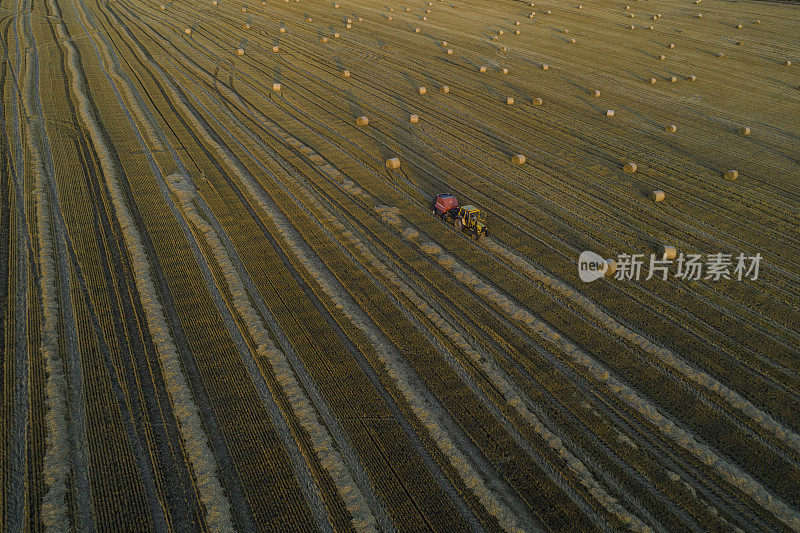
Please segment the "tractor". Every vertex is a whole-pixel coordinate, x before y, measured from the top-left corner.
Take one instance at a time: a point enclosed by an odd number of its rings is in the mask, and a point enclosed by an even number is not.
[[[441,194],[436,197],[433,208],[433,213],[444,220],[450,219],[450,221],[457,230],[462,231],[472,236],[477,240],[481,237],[486,235],[487,231],[486,224],[486,213],[471,205],[460,206],[456,198],[451,194]]]

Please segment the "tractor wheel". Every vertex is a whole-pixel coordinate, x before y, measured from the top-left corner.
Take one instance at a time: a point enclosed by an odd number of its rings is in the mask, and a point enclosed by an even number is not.
[[[460,231],[463,229],[463,221],[460,219],[456,219],[454,225],[457,230]]]

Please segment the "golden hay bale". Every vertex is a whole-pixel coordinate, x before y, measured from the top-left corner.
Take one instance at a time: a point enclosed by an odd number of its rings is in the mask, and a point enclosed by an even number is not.
[[[425,12],[426,14],[430,14],[431,12],[431,10],[430,9],[426,9]]]
[[[453,55],[454,51],[451,49],[447,49],[446,53],[448,54],[446,55]]]
[[[500,47],[499,50],[502,53],[507,53],[508,50],[507,47],[503,46],[504,47]]]
[[[515,101],[513,97],[508,97],[506,100],[506,104],[509,105],[513,105]]]
[[[739,24],[735,26],[738,29],[740,29],[744,26],[741,24]]]
[[[515,26],[519,26],[520,24],[520,22],[519,21],[515,21]]]
[[[351,74],[349,70],[344,70],[341,72],[341,76],[344,78],[349,78]]]
[[[246,53],[245,52],[244,49],[240,48],[237,48],[236,53],[237,55],[242,56]]]
[[[443,85],[440,89],[440,91],[442,94],[446,94],[450,92],[450,90],[449,86],[445,85]]]
[[[183,30],[186,35],[190,35],[192,33],[192,29],[190,28],[187,28]]]
[[[525,155],[521,154],[517,154],[513,156],[512,155],[511,162],[516,165],[521,165],[525,163],[526,159]]]
[[[393,19],[393,17],[391,16],[389,16],[385,19],[388,21],[392,21]]]
[[[418,115],[414,114],[412,114],[409,119],[410,123],[415,124],[417,124],[419,120],[419,119]]]
[[[485,66],[480,66],[479,68],[479,72],[483,73],[487,72],[487,67]]]
[[[274,45],[272,48],[272,50],[274,53],[278,53],[279,51],[279,47],[278,45]]]
[[[515,30],[514,33],[516,35],[520,35],[521,31],[520,33],[520,30]]]
[[[755,19],[755,24],[761,24],[761,20],[757,19],[756,21]]]
[[[307,23],[311,23],[312,22],[312,18],[311,17],[307,17],[306,20]]]
[[[565,34],[569,33],[568,32],[568,29],[564,28],[563,30],[562,28],[562,33]]]
[[[604,277],[610,277],[614,275],[617,269],[617,262],[613,259],[605,259],[606,266],[606,270],[604,272]]]
[[[636,28],[637,27],[632,24],[627,28],[630,30],[635,30]]]
[[[665,55],[661,55],[657,58],[661,61],[663,61],[667,58],[666,57]]]
[[[358,17],[357,20],[357,22],[363,22],[364,19],[362,17]]]
[[[369,120],[368,117],[364,116],[360,116],[356,118],[356,124],[359,126],[365,126],[369,124]]]
[[[422,19],[422,21],[426,21],[428,20],[426,16],[423,16]]]
[[[648,30],[652,30],[650,31],[654,30],[654,26],[650,25],[652,26],[648,26]]]
[[[739,174],[737,170],[727,170],[724,174],[724,179],[729,180],[735,180],[737,179]]]
[[[282,85],[279,83],[273,83],[272,88],[273,91],[276,92],[281,92],[282,90]]]
[[[669,79],[670,83],[677,83],[678,79],[676,76],[671,76]]]
[[[702,17],[703,19],[703,15],[702,13],[698,13],[697,16],[697,18],[701,19]]]
[[[386,160],[386,168],[390,170],[394,170],[400,168],[401,164],[400,158],[394,157]]]
[[[504,35],[504,30],[498,30],[498,35],[500,36]]]
[[[509,69],[507,68],[503,68],[502,70],[501,68],[501,72],[503,75],[507,75],[509,71]]]
[[[446,47],[448,43],[446,42],[448,41],[441,41],[441,43],[442,47]]]
[[[576,44],[576,39],[573,38],[569,40],[569,43],[572,44]]]
[[[786,60],[783,64],[785,65],[783,66],[791,66],[792,62],[790,60]]]
[[[328,38],[326,37],[322,37],[320,40],[321,43],[326,43],[328,42]]]
[[[284,33],[286,32],[286,28],[285,27],[281,27],[280,29],[279,27],[279,31],[280,33]]]
[[[334,3],[334,8],[338,8],[341,6],[337,3]]]
[[[659,13],[655,16],[659,19],[662,17],[662,14]]]
[[[246,13],[247,12],[247,8],[246,7],[242,7],[241,9],[242,13]]]
[[[656,78],[650,78],[649,81],[650,84],[656,84],[657,80]]]
[[[686,78],[686,80],[691,82],[695,82],[697,78],[696,75],[691,75]]]
[[[653,15],[652,18],[652,20],[657,20],[658,17],[655,15]]]
[[[335,38],[340,38],[340,34],[337,32],[338,33],[334,33],[333,36]]]
[[[658,190],[654,190],[656,191],[652,191],[650,196],[652,201],[657,203],[662,201],[665,199],[665,195],[664,191]]]
[[[533,98],[532,105],[536,106],[540,106],[543,104],[543,100],[539,97]]]
[[[636,16],[632,13],[629,13],[628,16],[629,18],[633,18]]]
[[[498,39],[498,37],[496,36],[492,36],[492,40],[495,41],[499,40]]]
[[[667,45],[668,48],[673,49],[675,48],[675,44],[673,43],[671,43]]]
[[[545,14],[550,15],[551,13],[550,9],[549,11],[548,9],[546,12],[545,10]]]
[[[426,87],[422,86],[418,88],[418,91],[420,95],[425,95],[427,91]]]
[[[600,97],[601,93],[600,90],[592,90],[588,92],[591,96],[596,97],[594,98]]]
[[[582,9],[583,7],[584,6],[580,4],[576,7],[579,9]]]
[[[615,115],[615,111],[610,109],[605,111],[605,116],[610,117],[614,117]]]
[[[719,57],[720,57],[720,58],[725,56],[724,52],[720,52],[716,55]]]
[[[528,16],[529,19],[531,19],[535,16],[535,12],[531,12]]]
[[[347,18],[346,21],[346,23],[353,23],[353,20],[349,18]]]
[[[627,173],[634,173],[636,172],[638,168],[635,162],[626,162],[623,166],[623,171]]]
[[[164,9],[165,11],[165,6],[166,5],[162,4],[159,7],[159,9],[163,11]]]
[[[346,25],[346,29],[348,29],[352,28],[352,24],[351,23],[347,23]]]
[[[662,260],[669,261],[674,260],[677,256],[677,250],[675,246],[667,245],[660,245],[658,255],[661,256]]]
[[[417,27],[415,29],[415,33],[419,33],[421,32],[421,28]]]
[[[411,8],[410,10],[410,7],[406,7],[406,12],[410,12]]]
[[[665,126],[665,131],[669,133],[675,133],[677,130],[677,126],[672,124]]]
[[[630,5],[626,5],[625,8],[625,10],[630,10]]]
[[[739,129],[739,133],[742,135],[750,135],[751,133],[751,131],[749,127],[746,127],[744,126]]]
[[[541,67],[542,70],[547,71],[549,68],[550,67],[546,64],[542,64]]]
[[[243,25],[243,29],[248,30],[252,27],[251,26],[249,23],[244,23]]]

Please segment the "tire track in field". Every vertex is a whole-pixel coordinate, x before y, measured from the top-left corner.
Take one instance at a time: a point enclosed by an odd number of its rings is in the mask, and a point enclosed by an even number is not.
[[[272,402],[266,384],[260,374],[254,355],[268,359],[276,377],[298,420],[310,437],[321,465],[328,471],[353,518],[357,530],[371,530],[376,528],[375,517],[370,509],[381,509],[353,450],[343,437],[341,429],[337,430],[337,444],[347,455],[346,462],[332,444],[333,440],[326,427],[320,421],[316,412],[293,373],[284,353],[277,349],[271,339],[266,326],[254,308],[241,276],[244,268],[237,269],[234,264],[235,250],[224,246],[217,231],[199,215],[194,206],[195,201],[201,202],[208,217],[210,211],[189,182],[183,181],[188,174],[171,146],[173,158],[183,174],[174,174],[165,181],[157,167],[153,169],[157,177],[178,197],[181,208],[209,245],[216,261],[220,266],[227,285],[233,297],[233,305],[256,345],[257,354],[251,354],[246,346],[240,346],[241,355],[267,408]],[[317,527],[327,530],[330,526],[320,513],[323,508],[318,496],[307,492],[306,497],[317,517]],[[384,512],[375,513],[380,517],[381,530],[390,531],[392,527]],[[170,90],[176,89],[164,71],[157,68]],[[151,133],[157,131],[163,135],[158,125],[153,122],[144,132]],[[361,489],[354,481],[348,468],[357,472]],[[135,88],[127,84],[126,89],[130,97],[134,97]],[[299,477],[308,481],[302,485],[312,485],[310,477],[306,474]],[[369,505],[361,490],[367,490],[370,495]],[[134,105],[142,106],[141,98],[136,95]],[[138,117],[145,117],[147,112],[140,108]],[[215,285],[207,271],[207,284]],[[283,423],[275,419],[275,428],[281,428]],[[326,421],[330,427],[335,421],[328,416]],[[120,67],[115,60],[112,65],[116,71]],[[122,81],[124,75],[120,72],[116,77]],[[106,49],[107,54],[114,54],[113,50]],[[189,242],[192,234],[187,228]],[[199,247],[194,255],[199,256]],[[297,448],[293,445],[287,448]]]
[[[190,114],[188,118],[193,125],[245,185],[250,194],[277,225],[282,238],[323,290],[374,345],[380,358],[417,416],[429,431],[442,452],[451,459],[455,468],[492,515],[499,519],[503,527],[512,530],[518,528],[518,522],[525,514],[511,513],[507,507],[508,503],[500,500],[493,490],[488,488],[482,474],[475,470],[476,466],[465,456],[442,425],[447,420],[446,424],[452,427],[453,421],[444,416],[444,410],[425,388],[413,372],[395,351],[391,343],[383,339],[372,322],[346,293],[337,280],[312,258],[314,253],[303,249],[307,244],[301,245],[302,239],[288,221],[254,185],[255,180],[223,143],[214,140],[197,118]],[[514,501],[514,497],[508,494],[501,498]],[[514,505],[518,510],[524,508],[518,503]]]
[[[39,95],[39,67],[36,41],[30,21],[30,11],[25,9],[21,19],[26,48],[25,71],[22,84],[27,119],[26,144],[31,155],[32,168],[36,181],[36,213],[40,254],[41,276],[40,294],[43,312],[42,336],[40,347],[47,369],[46,387],[47,425],[46,449],[43,466],[47,490],[42,503],[42,518],[46,527],[61,527],[70,522],[68,504],[71,500],[71,480],[75,487],[74,501],[76,526],[85,531],[94,530],[86,462],[85,414],[83,408],[81,353],[78,347],[74,311],[71,305],[70,274],[64,239],[65,226],[60,211],[55,173],[49,141],[44,125],[44,115]]]
[[[726,459],[721,457],[707,445],[697,441],[695,437],[660,412],[657,407],[610,373],[605,366],[545,323],[537,319],[527,310],[482,280],[480,275],[462,263],[435,243],[425,240],[425,236],[411,226],[405,226],[397,211],[380,206],[375,207],[389,224],[401,232],[411,228],[416,234],[406,232],[406,238],[432,257],[438,263],[490,304],[497,307],[510,318],[547,342],[554,344],[570,359],[582,367],[596,380],[601,383],[623,402],[639,412],[663,434],[708,466],[713,468],[730,484],[749,496],[791,528],[800,528],[800,513],[781,499],[773,495],[746,472]]]
[[[648,527],[636,516],[624,509],[599,483],[583,462],[567,450],[575,445],[566,446],[530,409],[532,402],[519,388],[511,384],[510,378],[485,350],[476,349],[476,344],[469,341],[425,299],[400,278],[366,247],[361,239],[339,222],[305,187],[294,181],[292,185],[302,193],[305,202],[312,204],[320,215],[314,215],[333,227],[341,240],[349,243],[350,248],[354,248],[364,265],[370,265],[379,274],[389,291],[393,287],[403,295],[448,338],[476,364],[502,395],[507,404],[518,411],[520,415],[559,456],[566,466],[599,504],[634,530],[644,530]],[[492,402],[454,359],[448,349],[432,337],[426,327],[406,314],[410,320],[428,336],[441,354],[494,415],[529,453],[533,453],[516,430],[509,426],[508,422]],[[335,182],[340,182],[344,176],[330,166],[315,162],[316,152],[306,150],[306,145],[299,145],[295,147],[317,165],[320,171],[326,174]],[[250,112],[281,141],[290,145],[294,139],[281,134],[277,125],[260,115],[257,110],[250,108]],[[258,146],[265,157],[278,157],[267,153],[268,149],[243,125],[227,112],[227,118],[237,126],[240,134],[247,136]],[[361,190],[351,186],[347,191],[354,196],[372,198]],[[567,493],[572,492],[555,476],[554,480]],[[406,308],[395,298],[395,303],[402,311]],[[593,514],[584,508],[584,513]],[[651,524],[657,522],[650,517]],[[237,137],[229,132],[233,139]],[[255,161],[259,160],[251,155]]]
[[[130,211],[125,202],[124,194],[118,182],[117,171],[110,149],[102,135],[102,129],[93,111],[85,77],[81,66],[77,50],[71,39],[64,35],[71,92],[75,98],[79,116],[90,137],[98,157],[132,263],[133,273],[147,319],[152,338],[157,348],[165,382],[168,387],[190,462],[195,472],[199,496],[205,507],[206,521],[211,528],[222,531],[233,531],[230,513],[230,505],[216,475],[216,461],[209,447],[207,436],[201,422],[198,409],[181,368],[177,349],[167,324],[167,320],[150,272],[149,259]]]

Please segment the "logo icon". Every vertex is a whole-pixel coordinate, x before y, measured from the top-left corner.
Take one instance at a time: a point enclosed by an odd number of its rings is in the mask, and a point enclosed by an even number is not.
[[[604,277],[606,271],[609,266],[603,257],[591,251],[582,251],[579,257],[578,264],[578,270],[579,278],[584,282],[588,283]]]

